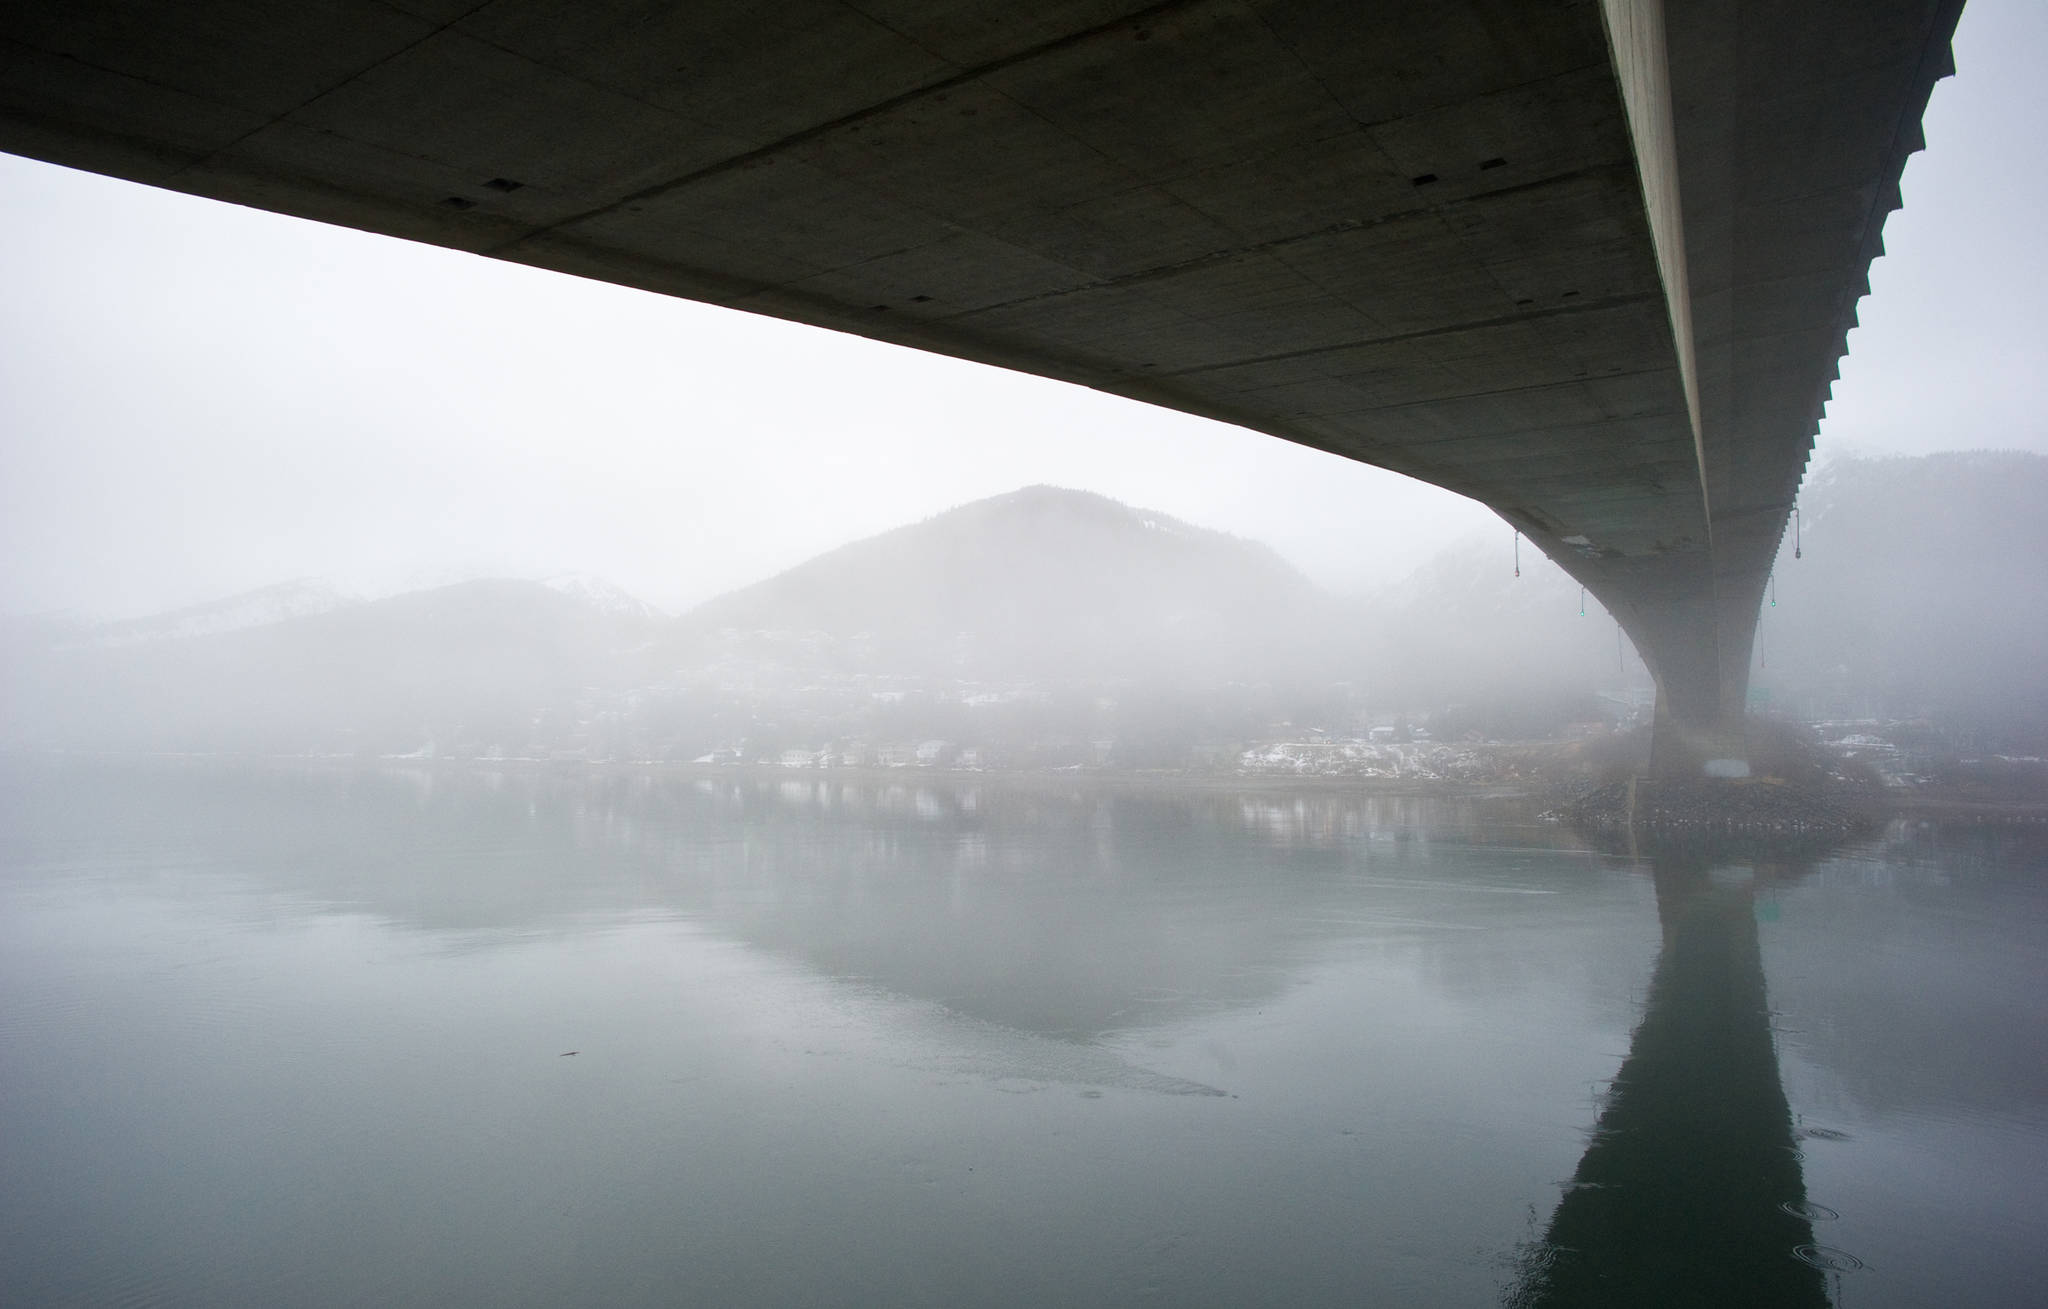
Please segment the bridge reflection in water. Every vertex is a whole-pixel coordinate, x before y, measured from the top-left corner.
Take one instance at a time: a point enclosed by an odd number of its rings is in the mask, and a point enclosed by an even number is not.
[[[1792,871],[1770,866],[1711,866],[1702,858],[1664,855],[1653,864],[1663,942],[1644,1013],[1586,1150],[1541,1240],[1525,1251],[1519,1279],[1506,1298],[1512,1306],[1826,1306],[1830,1300],[1823,1267],[1833,1253],[1816,1246],[1792,1118],[1781,1083],[1756,926],[1758,888]]]

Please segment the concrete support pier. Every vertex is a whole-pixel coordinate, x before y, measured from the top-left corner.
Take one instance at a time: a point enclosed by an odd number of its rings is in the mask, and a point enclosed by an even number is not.
[[[1747,777],[1750,773],[1746,725],[1748,683],[1762,587],[1767,575],[1760,578],[1719,578],[1708,592],[1659,605],[1642,607],[1633,623],[1626,623],[1654,677],[1657,689],[1648,773],[1659,778]]]

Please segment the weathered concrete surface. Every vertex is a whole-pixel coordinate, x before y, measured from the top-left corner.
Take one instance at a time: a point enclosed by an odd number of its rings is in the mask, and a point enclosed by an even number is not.
[[[1959,0],[1652,0],[1451,0],[1372,6],[1349,0],[1050,0],[704,0],[484,0],[192,0],[167,6],[80,0],[0,8],[0,149],[223,199],[830,327],[1067,380],[1241,425],[1416,476],[1486,502],[1528,534],[1616,612],[1659,677],[1666,763],[1740,751],[1740,710],[1760,593],[1932,79],[1944,71]]]

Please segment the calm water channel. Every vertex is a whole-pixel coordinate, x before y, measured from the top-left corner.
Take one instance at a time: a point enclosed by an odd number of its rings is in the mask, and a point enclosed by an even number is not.
[[[1822,858],[1708,862],[1598,854],[1509,802],[1040,784],[865,784],[610,774],[22,763],[0,766],[0,1303],[981,1305],[1166,1304],[2013,1306],[2048,1303],[2048,886],[2040,840],[1910,825]]]

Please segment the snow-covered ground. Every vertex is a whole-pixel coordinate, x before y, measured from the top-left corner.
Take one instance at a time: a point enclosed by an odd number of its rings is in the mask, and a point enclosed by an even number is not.
[[[1472,776],[1480,770],[1480,761],[1471,748],[1426,742],[1383,743],[1356,740],[1276,742],[1255,747],[1240,755],[1238,771],[1249,776],[1346,776],[1432,780]]]

